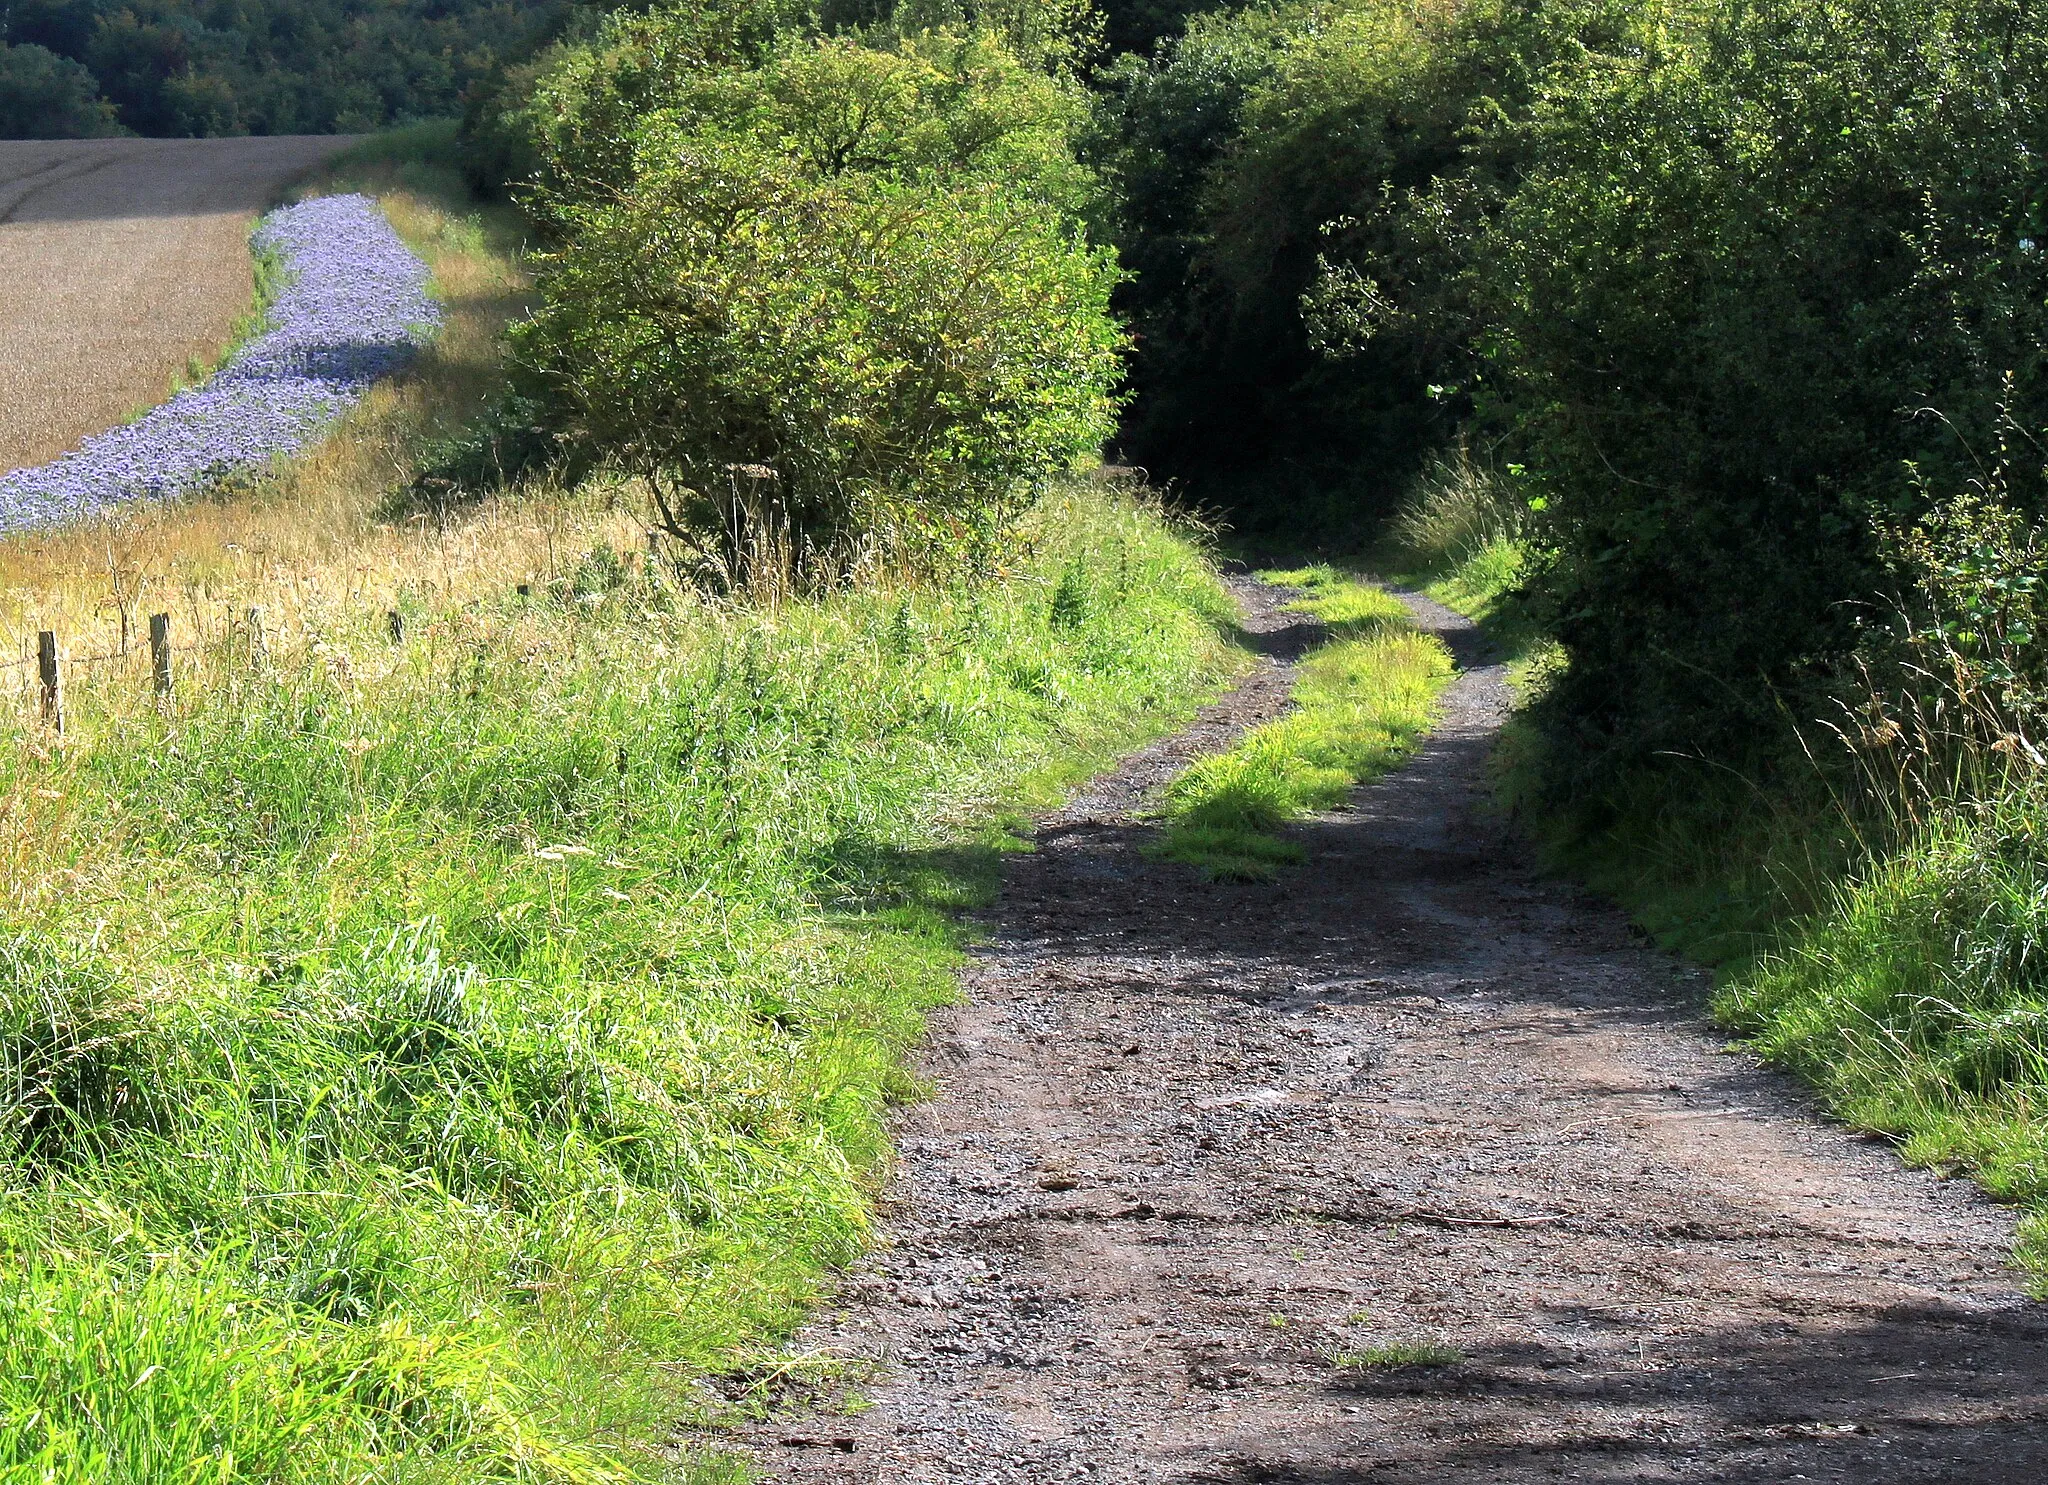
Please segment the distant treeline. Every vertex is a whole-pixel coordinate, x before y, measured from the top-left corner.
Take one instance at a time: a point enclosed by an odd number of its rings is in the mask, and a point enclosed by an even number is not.
[[[356,132],[457,113],[465,90],[508,57],[525,56],[568,9],[560,0],[414,0],[373,5],[359,0],[13,0],[0,6],[0,137],[92,137],[121,133],[173,137],[252,134]]]

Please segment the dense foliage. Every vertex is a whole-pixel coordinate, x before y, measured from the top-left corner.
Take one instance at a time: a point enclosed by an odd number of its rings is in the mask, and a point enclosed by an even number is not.
[[[66,100],[82,91],[88,109],[103,99],[123,129],[159,136],[355,132],[457,113],[466,87],[487,76],[506,58],[522,55],[565,8],[561,0],[415,0],[373,5],[357,0],[13,0],[0,11],[0,42],[44,48],[89,73],[63,72]],[[0,52],[0,137],[61,137],[88,132],[66,123],[53,126],[27,107],[39,86],[20,61]],[[57,119],[81,118],[72,104]]]
[[[112,106],[98,96],[98,84],[87,67],[35,44],[10,45],[0,39],[0,138],[45,138],[66,139],[103,137],[121,133]]]
[[[856,39],[806,34],[768,5],[614,15],[586,44],[558,49],[524,82],[497,95],[469,121],[484,160],[531,162],[518,193],[555,245],[543,260],[538,310],[516,335],[523,387],[518,416],[550,429],[569,458],[615,461],[647,481],[657,515],[697,575],[724,586],[752,582],[767,568],[806,580],[842,576],[862,558],[983,565],[1047,478],[1100,448],[1113,423],[1121,337],[1107,311],[1115,268],[1080,227],[1097,187],[1073,153],[1086,102],[1044,46],[1030,62],[1016,37],[997,30],[876,28]]]
[[[1200,479],[1235,464],[1261,473],[1248,515],[1302,527],[1304,486],[1335,492],[1360,527],[1384,513],[1433,449],[1483,443],[1536,503],[1529,593],[1571,662],[1548,707],[1594,773],[1671,749],[1742,754],[1824,701],[1873,642],[1870,611],[1899,581],[1886,531],[1960,489],[2010,441],[2048,428],[2038,348],[2048,331],[2041,98],[2048,92],[2048,26],[2011,0],[1759,0],[1695,10],[1557,0],[1479,0],[1458,6],[1317,5],[1202,16],[1151,59],[1125,58],[1106,73],[1097,147],[1116,184],[1119,243],[1139,279],[1125,294],[1140,346],[1127,447],[1140,460]],[[2040,507],[2039,471],[2008,477],[2002,497],[2024,512]]]
[[[1634,752],[1674,746],[1728,751],[1830,682],[1890,581],[1880,558],[1882,528],[1961,488],[2000,456],[2003,408],[2023,438],[2048,427],[2040,348],[2048,334],[2048,260],[2039,248],[2048,26],[2005,0],[1775,0],[1717,10],[1694,39],[1586,68],[1547,105],[1540,156],[1494,238],[1495,361],[1507,375],[1549,497],[1537,590],[1572,663],[1557,702],[1578,723]],[[2039,461],[2026,461],[2007,492],[2026,509],[2040,508]]]

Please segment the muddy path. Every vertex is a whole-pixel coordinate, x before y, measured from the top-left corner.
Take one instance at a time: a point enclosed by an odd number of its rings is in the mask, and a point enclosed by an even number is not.
[[[940,1096],[905,1113],[882,1246],[798,1347],[851,1359],[851,1380],[785,1395],[783,1411],[748,1437],[765,1478],[823,1482],[1264,1481],[2048,1481],[2048,1319],[2003,1267],[2010,1215],[1815,1117],[1795,1087],[1727,1050],[1702,1019],[1700,978],[1634,940],[1617,913],[1533,872],[1522,849],[1480,810],[1483,763],[1508,697],[1468,622],[1421,599],[1414,606],[1465,662],[1434,738],[1412,766],[1299,829],[1311,862],[1271,884],[1217,884],[1140,854],[1148,831],[1131,813],[1187,760],[1284,708],[1291,660],[1313,635],[1265,590],[1242,585],[1249,623],[1269,657],[1247,684],[1181,736],[1141,754],[1041,828],[1037,853],[1015,860],[961,1007],[936,1021],[926,1065]],[[1454,1364],[1391,1369],[1332,1362],[1401,1341],[1455,1348]]]

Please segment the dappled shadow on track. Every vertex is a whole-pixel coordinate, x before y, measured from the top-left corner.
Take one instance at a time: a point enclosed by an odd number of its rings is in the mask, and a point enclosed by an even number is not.
[[[1287,1464],[1285,1441],[1269,1451],[1250,1439],[1244,1457],[1190,1477],[1240,1485],[1347,1485],[1523,1479],[1624,1480],[1690,1479],[1775,1485],[1793,1479],[1851,1482],[1964,1481],[2016,1485],[2048,1479],[2048,1433],[2040,1425],[2048,1367],[2048,1335],[2037,1322],[1931,1303],[1884,1308],[1840,1327],[1819,1354],[1791,1322],[1763,1333],[1741,1324],[1706,1328],[1675,1343],[1645,1326],[1607,1319],[1624,1337],[1640,1333],[1649,1340],[1636,1366],[1586,1371],[1570,1349],[1534,1344],[1489,1347],[1446,1369],[1395,1372],[1332,1387],[1353,1404],[1428,1406],[1457,1423],[1441,1437],[1358,1438],[1346,1458]],[[1517,1425],[1527,1416],[1589,1420],[1569,1435],[1532,1442]]]
[[[1219,711],[1175,743],[1146,751],[1042,826],[1035,854],[1011,859],[967,1006],[941,1027],[928,1069],[946,1095],[908,1118],[889,1249],[849,1284],[842,1316],[802,1342],[880,1361],[870,1413],[833,1423],[852,1450],[776,1449],[778,1475],[846,1485],[1017,1485],[1084,1476],[1094,1482],[1340,1485],[1369,1481],[2033,1481],[2048,1477],[2048,1321],[2000,1267],[2013,1222],[1963,1184],[1905,1170],[1888,1149],[1821,1121],[1797,1086],[1726,1051],[1703,1017],[1704,979],[1644,945],[1614,911],[1534,871],[1508,827],[1484,809],[1483,769],[1506,702],[1505,680],[1463,625],[1417,605],[1475,667],[1446,696],[1441,726],[1409,767],[1293,832],[1308,863],[1265,883],[1221,883],[1152,856],[1144,805],[1179,767],[1285,707],[1282,672],[1253,677],[1258,704]],[[1411,1338],[1453,1347],[1463,1358],[1441,1369],[1378,1369],[1342,1361]]]

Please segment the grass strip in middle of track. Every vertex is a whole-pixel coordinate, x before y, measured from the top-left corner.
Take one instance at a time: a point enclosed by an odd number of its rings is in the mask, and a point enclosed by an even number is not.
[[[1252,731],[1233,748],[1192,766],[1168,791],[1158,855],[1198,866],[1216,879],[1262,879],[1303,858],[1303,847],[1280,832],[1286,823],[1340,803],[1353,787],[1385,774],[1409,757],[1429,728],[1437,698],[1454,673],[1453,659],[1440,641],[1416,629],[1400,601],[1381,589],[1322,567],[1260,574],[1265,580],[1307,590],[1294,607],[1324,621],[1332,636],[1301,663],[1291,712]]]

